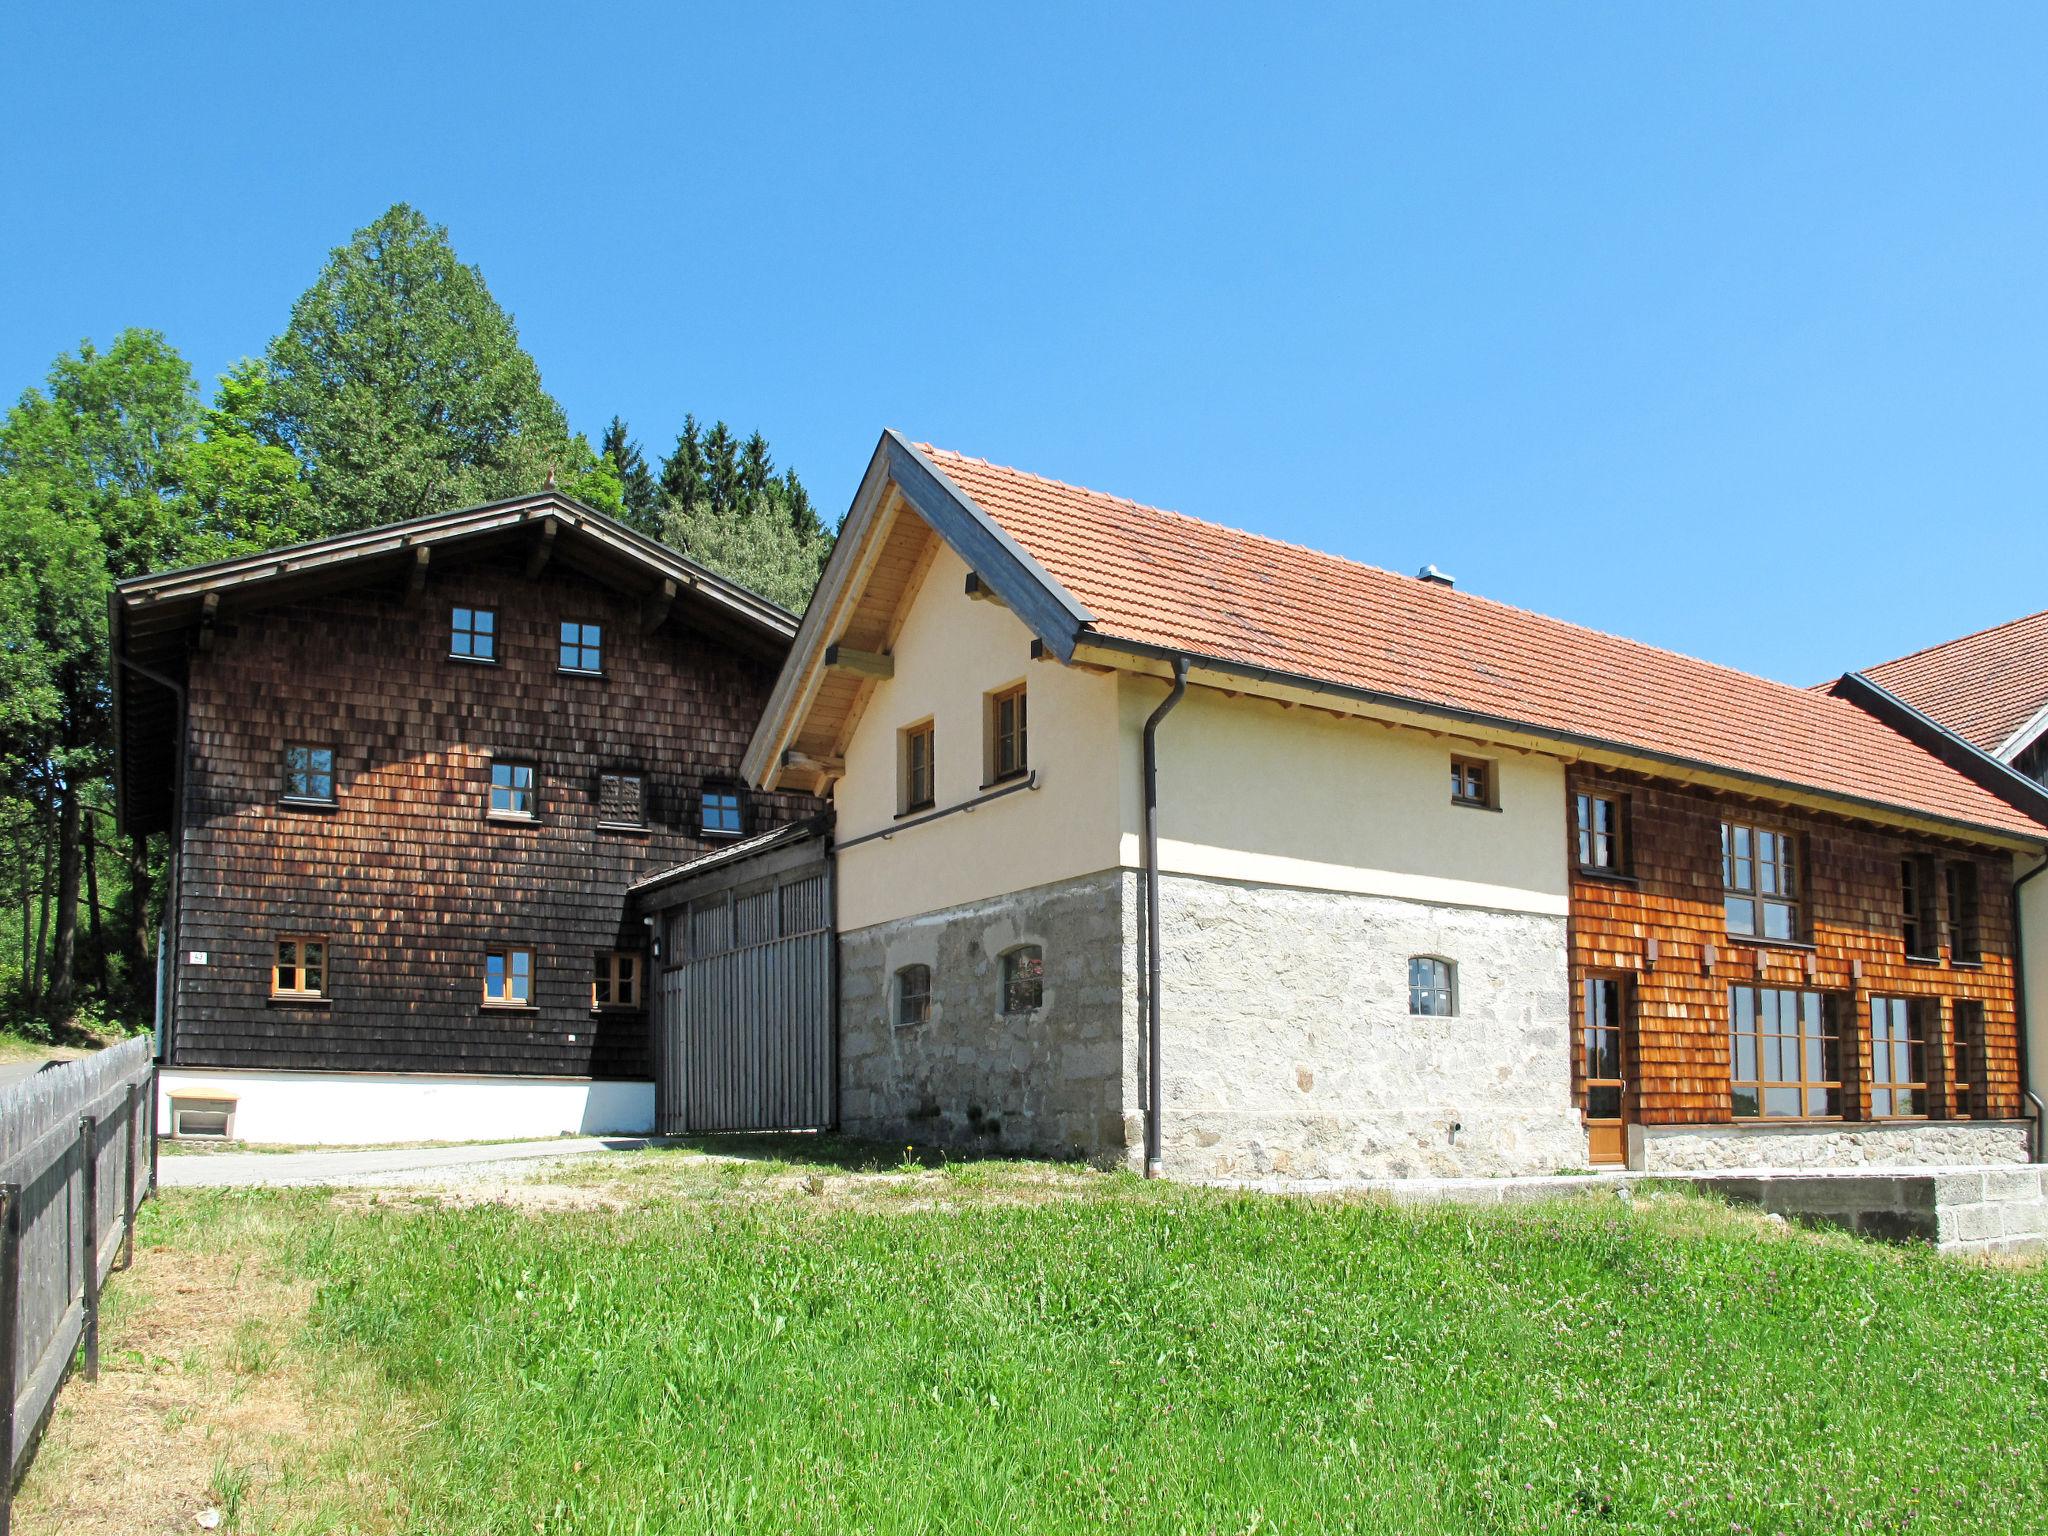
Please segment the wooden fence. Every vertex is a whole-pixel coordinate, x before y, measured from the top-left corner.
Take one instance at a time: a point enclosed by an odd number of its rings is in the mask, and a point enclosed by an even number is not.
[[[132,1217],[155,1187],[156,1097],[151,1040],[134,1038],[84,1059],[53,1066],[0,1090],[0,1434],[9,1450],[8,1474],[0,1491],[0,1536],[10,1528],[12,1489],[67,1373],[80,1355],[87,1380],[97,1379],[99,1287],[116,1263],[132,1261]]]

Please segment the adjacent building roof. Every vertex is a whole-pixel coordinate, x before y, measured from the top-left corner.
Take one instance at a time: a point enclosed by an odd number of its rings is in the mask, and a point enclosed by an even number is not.
[[[2048,611],[2000,624],[1863,670],[1866,677],[1988,754],[2008,761],[2048,730]]]
[[[1290,680],[1464,720],[1711,770],[1955,824],[2040,836],[2042,824],[1845,699],[1771,681],[1410,577],[922,444],[913,446],[892,432],[876,454],[905,496],[1062,659],[1082,646],[1152,656],[1184,655],[1251,677]],[[770,709],[800,707],[790,674],[806,664],[806,636],[821,612],[815,601]],[[993,570],[963,546],[982,523],[1001,545]]]

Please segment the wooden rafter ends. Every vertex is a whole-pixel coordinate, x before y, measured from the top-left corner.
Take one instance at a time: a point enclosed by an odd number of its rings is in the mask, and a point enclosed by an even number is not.
[[[894,663],[892,656],[853,648],[835,642],[827,647],[825,655],[826,668],[871,678],[886,679],[893,677]]]
[[[656,590],[643,601],[639,623],[643,633],[651,632],[661,624],[667,616],[678,590],[677,583],[672,579],[664,578]]]
[[[205,595],[202,601],[199,619],[198,644],[200,651],[212,651],[220,607],[220,593],[210,592]]]
[[[536,579],[549,563],[558,529],[557,521],[551,517],[543,521],[534,547],[526,563],[525,575],[528,580]]]
[[[424,591],[432,553],[431,546],[421,545],[414,548],[413,557],[408,568],[404,593],[407,603],[415,602]]]

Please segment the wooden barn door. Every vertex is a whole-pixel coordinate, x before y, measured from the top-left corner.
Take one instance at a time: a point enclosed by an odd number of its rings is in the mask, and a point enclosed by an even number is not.
[[[663,1134],[829,1128],[836,1119],[835,962],[829,863],[816,859],[796,869],[698,895],[669,914],[656,1034],[657,1128]]]
[[[1588,1141],[1588,1161],[1595,1165],[1624,1165],[1627,1159],[1627,1117],[1630,1098],[1626,1073],[1631,1043],[1627,1038],[1628,1002],[1624,978],[1591,974],[1582,982],[1582,1004],[1576,1055],[1576,1072]]]

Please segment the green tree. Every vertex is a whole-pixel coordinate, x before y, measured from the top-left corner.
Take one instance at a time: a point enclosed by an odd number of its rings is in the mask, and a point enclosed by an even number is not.
[[[624,421],[615,414],[600,444],[599,456],[611,464],[620,483],[625,522],[648,537],[659,538],[661,530],[661,489],[638,442],[632,439]]]
[[[264,440],[262,420],[268,405],[269,381],[265,364],[245,358],[221,377],[214,406],[203,414],[203,438],[188,451],[184,476],[193,538],[236,547],[270,548],[309,538],[319,526],[308,487],[295,456],[278,444]]]
[[[317,281],[294,305],[288,325],[267,350],[268,375],[260,421],[265,439],[294,453],[310,486],[323,532],[343,531],[538,490],[551,469],[562,483],[589,471],[587,442],[578,453],[559,405],[545,392],[535,362],[519,344],[514,322],[492,297],[478,269],[460,262],[445,230],[400,202],[331,254]]]
[[[694,514],[704,502],[707,488],[706,467],[699,425],[694,415],[686,414],[685,421],[674,448],[661,467],[659,482],[664,517],[677,513],[687,516]]]

